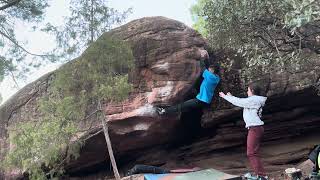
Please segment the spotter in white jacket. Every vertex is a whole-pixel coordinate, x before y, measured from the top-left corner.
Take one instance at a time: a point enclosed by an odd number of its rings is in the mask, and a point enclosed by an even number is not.
[[[247,128],[254,126],[259,126],[264,124],[264,123],[261,119],[262,111],[262,107],[264,106],[267,99],[267,97],[254,95],[246,98],[240,98],[230,95],[225,95],[223,98],[231,103],[236,106],[244,108],[243,111],[243,118]]]

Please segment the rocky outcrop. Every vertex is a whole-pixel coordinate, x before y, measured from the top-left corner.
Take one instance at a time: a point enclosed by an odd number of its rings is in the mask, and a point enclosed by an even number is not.
[[[145,18],[131,22],[108,33],[112,36],[119,37],[131,45],[135,62],[135,68],[133,72],[129,74],[129,81],[133,83],[134,89],[129,98],[124,102],[116,104],[108,104],[105,111],[109,122],[109,128],[115,153],[119,156],[125,156],[135,150],[169,142],[175,139],[174,134],[179,122],[179,116],[168,117],[164,119],[158,116],[155,111],[155,106],[164,106],[173,104],[183,100],[192,87],[196,80],[200,74],[200,68],[198,60],[200,59],[200,50],[204,49],[206,43],[197,32],[179,22],[160,17],[154,18]],[[67,168],[70,173],[76,172],[96,164],[103,163],[106,158],[107,153],[104,142],[105,141],[102,132],[88,138],[87,144],[83,149],[81,156],[75,161],[69,164]],[[100,125],[96,128],[101,129]],[[87,162],[93,162],[93,164]]]
[[[218,97],[215,97],[212,106],[203,111],[197,110],[176,115],[159,117],[155,113],[155,106],[166,106],[175,104],[194,97],[190,92],[193,87],[198,88],[197,80],[200,75],[200,68],[199,64],[200,50],[206,49],[206,42],[197,32],[179,22],[162,17],[141,18],[108,32],[109,36],[115,36],[129,43],[132,49],[135,63],[134,71],[129,74],[129,80],[134,86],[134,90],[126,101],[116,104],[106,104],[105,109],[114,150],[121,173],[134,164],[139,163],[166,167],[171,168],[186,166],[195,166],[219,169],[229,173],[242,173],[246,171],[248,166],[245,154],[246,130],[242,121],[241,109],[232,106]],[[268,97],[267,103],[264,108],[265,134],[262,153],[269,172],[277,172],[306,159],[306,155],[313,146],[318,143],[317,138],[320,134],[318,130],[320,126],[320,98],[312,85],[319,82],[320,59],[316,53],[310,63],[302,64],[300,69],[291,73],[284,71],[262,73],[253,80],[263,83]],[[55,75],[55,71],[30,84],[19,92],[0,108],[0,131],[1,159],[9,146],[7,128],[16,123],[40,116],[37,107],[37,101],[40,97],[49,95],[47,90]],[[101,125],[94,119],[90,122],[81,122],[81,128],[89,129],[82,137],[86,139],[79,158],[65,165],[68,175],[75,177],[83,177],[96,180],[97,176],[87,174],[99,174],[107,176],[110,169],[105,164],[109,164],[106,147]],[[221,91],[229,91],[236,96],[245,96],[247,81],[244,80],[246,64],[245,60],[233,52],[224,50],[210,53],[213,58],[225,67],[221,75],[222,81],[216,92]]]
[[[179,22],[162,17],[151,17],[133,21],[125,25],[106,33],[102,36],[111,36],[127,42],[131,47],[134,58],[135,69],[129,74],[129,81],[134,85],[134,89],[130,96],[126,101],[119,104],[109,104],[106,106],[107,118],[109,122],[110,135],[113,143],[114,150],[117,156],[122,156],[133,150],[149,147],[158,144],[162,144],[172,140],[173,134],[179,121],[179,116],[173,116],[167,119],[162,119],[156,115],[154,106],[161,106],[170,105],[182,101],[192,87],[195,81],[200,76],[200,68],[198,60],[200,59],[200,50],[204,49],[206,45],[205,40],[194,30]],[[55,71],[30,84],[19,92],[1,107],[0,115],[1,133],[1,147],[6,150],[9,146],[7,128],[18,122],[27,121],[31,119],[37,119],[41,114],[38,109],[38,102],[39,98],[50,94],[48,88],[55,76]],[[80,128],[85,129],[89,129],[83,137],[86,139],[86,145],[82,148],[81,155],[78,159],[68,164],[66,168],[70,173],[81,171],[87,168],[93,167],[104,162],[107,157],[105,142],[99,121],[91,120],[94,122],[81,122]],[[3,158],[4,150],[0,157]],[[77,61],[81,61],[81,57],[79,57]]]

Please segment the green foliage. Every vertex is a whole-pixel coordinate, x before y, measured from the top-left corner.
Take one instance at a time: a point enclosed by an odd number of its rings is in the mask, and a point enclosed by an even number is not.
[[[254,31],[246,31],[241,34],[238,34],[239,30],[246,30],[248,26],[261,26],[260,22],[268,23],[268,20],[273,21],[269,24],[266,24],[268,29],[274,28],[278,28],[277,25],[283,26],[298,27],[320,17],[320,9],[319,4],[314,0],[272,0],[271,1],[259,0],[231,1],[233,0],[200,0],[193,8],[199,7],[199,8],[203,7],[203,10],[192,11],[194,16],[198,16],[206,20],[206,27],[210,32],[211,40],[215,42],[220,47],[230,46],[233,47],[238,47],[242,45],[242,34],[246,37],[251,37],[258,29]]]
[[[128,95],[131,92],[132,88],[131,84],[128,84],[128,76],[126,75],[122,76],[108,77],[105,79],[110,83],[100,85],[99,90],[99,94],[106,99],[116,101],[118,102],[124,100]]]
[[[0,38],[1,36],[0,45],[0,64],[0,77],[7,76],[10,72],[11,76],[15,71],[19,71],[18,77],[22,76],[28,69],[28,68],[23,61],[27,54],[32,54],[23,48],[23,43],[17,40],[15,34],[15,24],[18,22],[26,22],[32,24],[41,22],[43,19],[45,10],[48,6],[48,1],[44,0],[30,0],[26,1],[24,0],[10,1],[4,0],[0,0]]]
[[[3,11],[0,11],[5,13],[2,17],[4,18],[0,20],[7,22],[7,21],[15,18],[26,21],[31,22],[38,22],[42,20],[44,13],[45,8],[48,7],[48,1],[39,0],[35,0],[25,1],[21,0],[9,7],[2,10]],[[0,7],[4,7],[5,5],[9,5],[11,1],[4,0],[0,0]]]
[[[81,52],[93,42],[104,32],[106,32],[116,25],[120,24],[127,16],[131,11],[131,9],[126,10],[125,12],[121,13],[116,10],[112,8],[107,6],[108,0],[70,0],[70,8],[71,16],[66,18],[65,24],[61,27],[48,24],[46,28],[43,29],[44,31],[52,33],[55,35],[59,50],[62,50],[62,52],[55,52],[60,54],[61,53],[65,56],[70,56],[79,54]]]
[[[30,179],[44,179],[46,174],[41,167],[49,167],[53,168],[54,164],[58,162],[64,160],[61,158],[66,158],[61,156],[61,149],[70,144],[70,140],[76,131],[76,126],[72,123],[67,121],[61,117],[55,116],[54,118],[48,119],[44,119],[40,122],[36,123],[33,122],[21,123],[16,126],[15,129],[11,129],[10,138],[10,143],[16,146],[7,154],[4,164],[8,168],[19,168],[26,171],[30,172]],[[54,171],[48,172],[48,174],[53,176],[55,172],[64,170],[60,167],[55,167]],[[77,151],[73,152],[68,152],[68,155],[75,155]]]
[[[130,46],[126,43],[122,41],[105,34],[87,49],[80,58],[65,65],[57,71],[51,87],[49,88],[50,96],[42,99],[39,104],[43,116],[40,120],[33,122],[21,123],[10,132],[10,143],[15,146],[6,157],[5,166],[9,167],[18,167],[28,171],[31,175],[31,179],[45,179],[45,176],[57,177],[63,173],[63,167],[61,162],[66,162],[79,156],[79,150],[82,143],[77,136],[79,122],[85,119],[87,115],[93,113],[88,111],[92,107],[97,107],[97,102],[103,99],[107,101],[120,101],[127,97],[132,87],[128,82],[128,73],[133,66],[133,57]]]
[[[192,17],[193,22],[194,20],[193,28],[195,29],[205,37],[209,36],[208,35],[208,32],[206,28],[206,22],[204,14],[204,8],[206,4],[206,0],[198,0],[198,3],[194,5],[190,8],[190,10]]]
[[[318,20],[319,20],[320,14],[320,3],[316,0],[289,0],[287,3],[287,7],[288,5],[290,9],[285,15],[285,25],[289,27],[294,28],[300,27],[307,23],[311,21]]]
[[[301,48],[305,47],[313,50],[314,48],[308,46],[307,41],[308,36],[305,32],[301,31],[300,27],[310,25],[308,24],[317,23],[320,19],[320,2],[315,0],[245,0],[241,1],[227,0],[199,0],[197,4],[193,7],[193,15],[201,18],[196,19],[196,25],[200,23],[205,26],[207,33],[205,33],[213,49],[231,49],[238,53],[246,59],[247,66],[245,74],[249,76],[253,76],[252,72],[259,74],[277,69],[280,70],[290,70],[288,64],[296,64],[292,67],[294,71],[299,67],[299,63],[303,63],[306,58],[305,54],[302,54]]]
[[[62,68],[60,72],[57,75],[55,83],[56,91],[63,91],[65,96],[74,95],[78,97],[86,97],[86,102],[92,101],[92,102],[98,99],[113,100],[121,100],[126,97],[121,96],[128,93],[131,89],[131,85],[127,83],[127,75],[129,71],[133,66],[133,57],[131,49],[127,43],[112,37],[110,37],[108,33],[107,33],[102,36],[84,52],[80,60],[75,61]],[[121,88],[114,92],[108,90],[117,88]],[[105,94],[104,89],[109,92]],[[84,102],[79,104],[85,104]]]
[[[0,82],[2,77],[10,75],[14,78],[19,78],[26,77],[26,73],[30,71],[30,69],[35,69],[50,62],[63,61],[61,60],[71,59],[82,52],[88,45],[94,41],[104,32],[109,30],[123,21],[131,11],[131,9],[121,13],[114,9],[107,6],[107,0],[70,0],[70,9],[71,14],[70,17],[65,17],[65,24],[60,27],[54,26],[49,23],[46,28],[41,28],[46,32],[53,33],[56,38],[57,47],[42,55],[33,53],[24,47],[27,44],[16,39],[15,24],[23,22],[27,23],[35,30],[41,27],[40,22],[43,22],[46,8],[49,6],[49,3],[55,3],[55,1],[43,0],[14,0],[10,1],[4,0],[0,0],[0,48],[0,52],[1,56],[0,60],[4,66],[0,66]]]
[[[24,122],[18,124],[14,127],[9,128],[10,136],[9,142],[15,146],[6,156],[5,160],[2,164],[6,169],[15,168],[19,168],[30,173],[30,178],[35,180],[40,179],[45,179],[45,177],[52,177],[63,173],[63,167],[56,164],[62,161],[69,161],[72,157],[77,159],[78,155],[81,143],[82,142],[72,142],[71,139],[75,137],[75,134],[78,130],[75,123],[75,119],[80,118],[81,114],[77,108],[77,106],[74,106],[75,100],[73,97],[67,97],[59,100],[52,97],[48,99],[42,99],[39,105],[40,111],[44,114],[42,119],[36,121]],[[45,166],[47,170],[44,169]]]

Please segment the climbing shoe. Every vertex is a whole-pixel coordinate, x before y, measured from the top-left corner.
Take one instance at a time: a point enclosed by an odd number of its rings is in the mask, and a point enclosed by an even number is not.
[[[159,115],[162,115],[166,113],[165,109],[160,107],[157,107],[156,110]]]
[[[244,174],[242,177],[242,179],[247,180],[258,180],[258,176],[255,176],[248,172],[249,173]]]
[[[258,176],[258,180],[269,180],[268,176]]]

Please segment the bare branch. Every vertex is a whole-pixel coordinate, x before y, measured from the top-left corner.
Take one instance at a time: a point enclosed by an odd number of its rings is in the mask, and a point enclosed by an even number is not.
[[[0,10],[4,10],[17,4],[21,1],[23,0],[14,0],[16,1],[9,2],[6,4],[0,7]]]
[[[43,57],[50,56],[52,55],[40,54],[36,54],[32,53],[29,51],[25,49],[25,48],[18,44],[18,42],[17,42],[6,34],[4,32],[0,31],[0,34],[6,38],[20,48],[27,53],[34,56],[41,56]]]
[[[11,70],[9,68],[9,70],[11,77],[13,80],[17,88],[20,89],[19,84],[18,84],[15,76]]]

